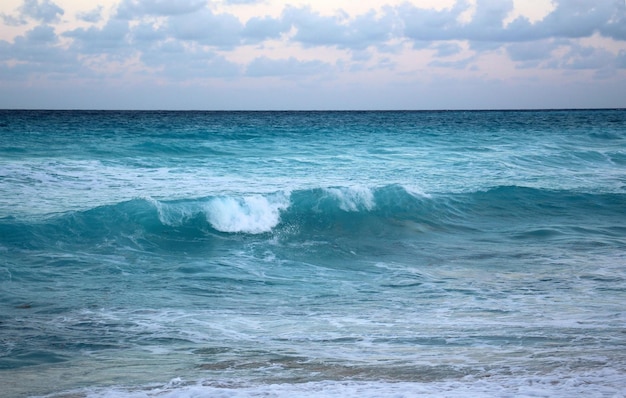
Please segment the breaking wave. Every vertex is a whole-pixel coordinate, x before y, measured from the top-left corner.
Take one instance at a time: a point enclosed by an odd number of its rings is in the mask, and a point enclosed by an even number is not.
[[[216,196],[184,200],[164,201],[149,198],[133,200],[60,215],[44,221],[28,222],[10,218],[0,219],[0,226],[9,246],[16,245],[26,247],[50,244],[56,241],[66,241],[90,243],[124,237],[176,237],[176,241],[192,241],[209,237],[276,235],[306,238],[312,236],[337,235],[358,237],[375,236],[402,231],[436,231],[447,233],[506,230],[512,226],[527,225],[526,229],[511,232],[517,236],[543,238],[556,235],[565,230],[619,234],[624,232],[615,220],[621,219],[626,205],[626,194],[593,194],[507,186],[469,193],[426,195],[398,185],[390,185],[381,188],[349,187],[338,187],[237,196]],[[585,231],[585,224],[591,224],[591,216],[596,227],[594,231]],[[547,235],[536,231],[551,231]]]

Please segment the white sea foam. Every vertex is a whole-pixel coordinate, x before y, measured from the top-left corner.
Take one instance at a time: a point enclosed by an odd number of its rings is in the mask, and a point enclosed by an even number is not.
[[[226,397],[232,398],[275,397],[316,397],[372,398],[387,397],[468,397],[472,396],[487,397],[505,396],[526,397],[570,397],[574,396],[597,397],[625,397],[623,376],[617,370],[603,370],[596,372],[539,375],[530,377],[515,376],[475,378],[471,376],[448,381],[418,383],[420,382],[350,381],[327,381],[290,384],[267,384],[248,386],[239,386],[231,382],[217,382],[186,383],[182,378],[176,378],[162,386],[134,390],[117,388],[87,391],[86,396],[90,398],[145,398],[149,397],[172,398]]]
[[[417,186],[418,185],[413,185],[403,184],[402,186],[405,191],[412,196],[418,198],[430,198],[433,196],[429,194],[422,190],[422,188]]]
[[[326,188],[326,191],[339,202],[339,205],[342,210],[350,212],[354,212],[362,210],[372,210],[375,206],[375,200],[373,192],[370,188],[361,186],[355,186],[351,187],[331,188]]]
[[[240,232],[257,234],[271,231],[280,221],[280,212],[289,206],[289,198],[284,193],[270,196],[255,195],[242,197],[218,197],[212,199],[204,205],[208,222],[219,231],[233,233]]]

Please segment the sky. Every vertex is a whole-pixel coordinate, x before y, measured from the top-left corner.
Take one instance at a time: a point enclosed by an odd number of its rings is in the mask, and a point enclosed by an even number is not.
[[[626,108],[626,0],[130,0],[2,0],[0,7],[0,108],[53,109],[175,109],[213,110],[492,109],[583,108]]]

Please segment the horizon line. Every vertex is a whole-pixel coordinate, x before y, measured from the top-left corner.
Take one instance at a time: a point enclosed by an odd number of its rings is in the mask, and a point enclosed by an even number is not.
[[[47,112],[58,111],[65,112],[69,111],[102,112],[207,112],[477,112],[510,111],[516,112],[527,111],[590,111],[613,110],[626,110],[626,107],[582,107],[578,108],[558,107],[552,108],[451,108],[447,109],[443,108],[437,109],[367,109],[308,109],[183,109],[151,108],[0,108],[0,112],[13,111],[40,111]]]

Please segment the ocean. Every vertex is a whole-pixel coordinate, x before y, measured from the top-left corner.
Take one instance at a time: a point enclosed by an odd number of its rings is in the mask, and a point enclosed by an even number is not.
[[[4,397],[412,397],[416,396],[623,397],[626,390],[626,110],[330,112],[4,111],[0,111],[0,393]]]

